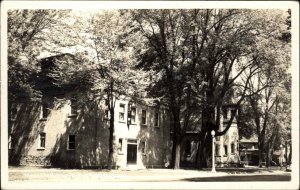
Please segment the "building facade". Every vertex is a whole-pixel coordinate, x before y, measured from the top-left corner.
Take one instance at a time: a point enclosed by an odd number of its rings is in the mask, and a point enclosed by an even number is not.
[[[108,162],[109,124],[109,116],[104,104],[100,104],[95,108],[85,106],[85,108],[79,108],[71,98],[62,100],[57,99],[53,101],[53,107],[50,108],[40,103],[32,102],[28,102],[13,104],[15,111],[14,119],[10,119],[9,140],[9,160],[11,165],[36,165],[66,167],[106,167]],[[114,142],[116,150],[115,159],[115,167],[119,167],[123,168],[132,165],[136,167],[161,167],[164,165],[168,147],[167,146],[169,139],[169,119],[166,109],[135,104],[131,104],[130,111],[128,101],[122,100],[116,100],[114,125],[115,129]],[[131,124],[127,123],[128,111],[131,112]]]
[[[75,91],[71,88],[65,89],[59,89],[53,85],[53,79],[47,75],[55,65],[55,59],[61,59],[65,56],[73,57],[70,55],[60,55],[62,56],[49,57],[41,60],[42,67],[40,81],[40,86],[43,96],[40,102],[27,100],[21,101],[13,101],[9,103],[9,110],[11,110],[9,117],[9,164],[14,165],[20,165],[49,166],[69,168],[77,167],[80,168],[106,168],[108,165],[109,135],[109,122],[110,116],[106,105],[105,100],[90,100],[81,95],[79,91]],[[114,117],[114,163],[114,168],[125,168],[129,166],[138,168],[153,167],[164,167],[169,141],[169,116],[167,110],[162,106],[148,106],[120,98],[115,100]]]
[[[224,105],[222,108],[222,113],[220,117],[220,122],[219,131],[223,131],[226,126],[231,118],[232,117],[233,117],[232,121],[228,130],[225,135],[216,137],[216,144],[215,148],[216,158],[216,163],[218,166],[222,166],[225,164],[236,164],[240,162],[239,151],[238,152],[239,148],[238,149],[239,143],[239,136],[237,122],[237,117],[238,111],[234,110],[238,110],[235,104],[227,104],[229,105]]]
[[[84,96],[81,92],[70,87],[62,89],[52,85],[57,80],[47,76],[56,63],[55,59],[63,59],[66,55],[70,61],[73,55],[65,54],[64,55],[49,57],[41,60],[41,75],[39,84],[42,95],[41,101],[10,101],[9,106],[9,147],[9,165],[18,165],[49,166],[68,168],[108,168],[110,116],[105,100],[91,100]],[[114,138],[113,143],[115,148],[114,153],[114,168],[144,168],[165,167],[170,166],[172,145],[170,123],[170,114],[167,108],[162,105],[149,106],[123,98],[115,99],[114,114]],[[230,128],[224,136],[216,137],[216,162],[220,167],[225,163],[238,163],[238,129],[235,115]],[[197,127],[192,126],[183,137],[183,142],[181,150],[181,167],[195,167],[199,138]],[[227,105],[222,108],[220,131],[226,126],[234,109],[234,105]],[[195,126],[200,126],[201,120],[197,120],[200,123],[194,123]]]

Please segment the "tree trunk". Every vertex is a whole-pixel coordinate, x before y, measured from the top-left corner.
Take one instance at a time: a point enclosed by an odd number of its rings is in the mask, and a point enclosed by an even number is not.
[[[267,155],[266,160],[266,167],[269,168],[271,159],[271,155],[270,142],[268,142],[267,145],[267,153],[266,157]]]
[[[182,141],[181,134],[180,125],[179,114],[173,113],[174,118],[173,121],[174,121],[173,128],[173,139],[172,156],[171,167],[173,167],[174,169],[178,169],[180,168],[180,164],[181,146],[181,139]]]
[[[180,160],[181,146],[180,137],[177,137],[177,140],[175,154],[175,158],[174,169],[180,169]]]
[[[115,142],[114,125],[114,110],[112,107],[110,110],[110,119],[109,136],[109,148],[108,165],[108,169],[112,169],[112,165],[113,167],[115,163],[114,156],[115,158],[115,148],[114,144]]]
[[[264,160],[263,155],[263,148],[264,144],[260,142],[259,145],[259,166],[261,169],[263,161]]]

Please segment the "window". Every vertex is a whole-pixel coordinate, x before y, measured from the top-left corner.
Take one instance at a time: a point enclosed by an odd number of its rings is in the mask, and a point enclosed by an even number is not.
[[[234,154],[235,152],[235,144],[233,142],[231,145],[231,153]]]
[[[77,99],[74,97],[72,97],[71,100],[71,115],[77,115],[78,106],[77,105]]]
[[[224,154],[227,155],[227,145],[224,145]]]
[[[120,104],[119,115],[119,121],[124,122],[125,118],[124,119],[125,115],[125,104]]]
[[[223,109],[223,115],[224,119],[227,119],[227,114],[228,116],[227,109]]]
[[[14,138],[12,134],[10,136],[9,134],[8,143],[8,149],[14,149]]]
[[[230,110],[232,118],[233,117],[235,116],[235,110]]]
[[[119,144],[118,149],[120,153],[123,152],[123,139],[121,138],[119,138]]]
[[[146,154],[146,142],[145,141],[141,141],[141,145],[140,143],[141,148],[141,152],[142,154]]]
[[[187,139],[185,146],[185,155],[186,157],[190,157],[191,155],[191,142],[188,140]]]
[[[155,116],[154,120],[155,118],[154,125],[155,127],[159,127],[159,113],[157,112],[156,111]]]
[[[219,156],[220,154],[219,150],[219,146],[220,145],[216,144],[215,149],[215,155]]]
[[[38,148],[40,149],[44,149],[45,148],[46,134],[47,133],[40,133],[39,136],[39,143]]]
[[[146,121],[147,123],[146,118],[146,110],[142,110],[142,125],[146,125]]]
[[[49,107],[48,103],[44,102],[42,104],[42,111],[41,109],[42,113],[42,118],[47,118],[49,114]]]
[[[75,135],[69,135],[68,140],[68,150],[75,150]]]
[[[136,123],[136,109],[137,108],[133,107],[131,109],[131,123],[134,124]]]

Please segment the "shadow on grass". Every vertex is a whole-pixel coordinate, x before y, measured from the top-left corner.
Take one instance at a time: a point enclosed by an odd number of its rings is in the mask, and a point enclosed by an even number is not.
[[[180,180],[182,181],[201,182],[206,182],[204,181],[211,182],[211,181],[218,182],[229,182],[248,181],[289,181],[291,180],[291,176],[289,175],[249,175],[245,176],[225,176],[211,177],[187,178]]]

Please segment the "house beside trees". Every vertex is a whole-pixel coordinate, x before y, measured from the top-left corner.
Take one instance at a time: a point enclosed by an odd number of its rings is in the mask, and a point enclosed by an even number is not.
[[[11,164],[31,164],[70,167],[106,167],[110,169],[132,165],[139,167],[171,167],[175,169],[182,167],[191,167],[199,169],[211,166],[212,152],[212,130],[216,131],[216,161],[219,166],[224,166],[230,163],[240,163],[240,138],[256,134],[258,138],[259,166],[263,164],[263,155],[268,155],[267,163],[271,163],[271,152],[280,146],[275,142],[290,140],[290,124],[291,120],[290,105],[291,82],[290,71],[290,13],[286,10],[212,9],[144,9],[142,10],[101,10],[87,14],[79,14],[74,10],[9,10],[8,15],[8,54],[9,158]],[[47,52],[46,56],[41,57],[42,52]]]

